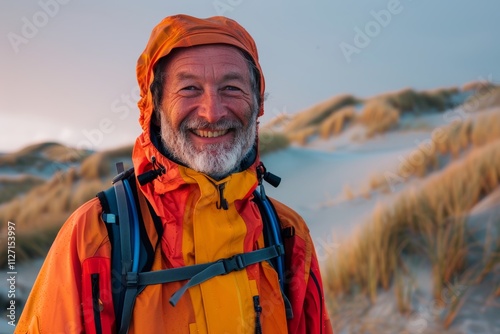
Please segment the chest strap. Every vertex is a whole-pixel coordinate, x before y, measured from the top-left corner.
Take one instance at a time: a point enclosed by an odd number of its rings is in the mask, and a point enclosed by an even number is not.
[[[250,265],[269,260],[280,256],[284,254],[284,246],[280,244],[245,253],[238,254],[231,257],[212,262],[175,268],[146,272],[128,272],[126,278],[127,292],[137,291],[142,289],[148,285],[160,284],[185,280],[188,280],[186,284],[172,295],[169,301],[172,306],[176,305],[187,289],[202,283],[214,277],[241,270]],[[131,318],[135,297],[135,293],[126,293],[122,318],[122,323],[129,323]],[[130,302],[126,301],[130,298]]]
[[[127,276],[127,286],[136,286],[139,288],[147,285],[167,283],[188,280],[185,285],[172,295],[170,299],[170,305],[175,306],[187,289],[202,283],[214,277],[228,274],[231,272],[244,269],[250,265],[270,260],[284,253],[283,245],[276,245],[256,250],[251,252],[238,254],[228,258],[219,260],[212,262],[176,268],[167,269],[138,273],[129,272]]]
[[[211,263],[171,269],[171,270],[182,269],[192,267],[200,267],[201,271],[198,272],[193,276],[189,280],[183,287],[173,294],[169,301],[172,306],[175,306],[187,289],[202,283],[209,279],[220,275],[224,275],[234,271],[238,271],[243,269],[250,265],[269,260],[284,254],[284,250],[282,245],[276,245],[257,250],[251,252],[238,254],[229,258],[219,260]],[[169,270],[163,270],[166,271],[165,275],[171,275]],[[154,272],[153,272],[139,274],[152,275]],[[186,278],[177,277],[177,280],[181,280]],[[182,274],[178,273],[180,277]]]

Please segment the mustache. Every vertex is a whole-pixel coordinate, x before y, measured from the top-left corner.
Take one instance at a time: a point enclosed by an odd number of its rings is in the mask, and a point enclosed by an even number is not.
[[[237,120],[232,120],[222,119],[216,122],[212,123],[200,118],[194,118],[192,119],[187,119],[181,122],[180,127],[181,131],[182,130],[205,129],[214,131],[221,130],[234,129],[238,130],[243,128],[243,123]]]

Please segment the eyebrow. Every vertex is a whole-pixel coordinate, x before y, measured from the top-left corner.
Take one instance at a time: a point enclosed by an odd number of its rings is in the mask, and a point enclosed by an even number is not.
[[[179,80],[191,79],[195,79],[196,77],[195,75],[188,72],[179,72],[174,75],[174,77],[175,79],[181,81]]]
[[[235,72],[229,72],[223,76],[223,80],[225,81],[234,80],[243,80],[244,78],[241,73]]]

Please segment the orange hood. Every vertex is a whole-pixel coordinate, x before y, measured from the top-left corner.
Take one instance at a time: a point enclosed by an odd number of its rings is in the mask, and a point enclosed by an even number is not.
[[[264,77],[258,59],[258,52],[254,41],[248,32],[236,22],[228,18],[219,16],[201,19],[185,15],[175,15],[163,19],[153,30],[147,45],[144,51],[139,58],[136,69],[141,98],[138,103],[140,111],[140,123],[144,133],[149,133],[149,128],[153,111],[153,101],[150,87],[154,78],[153,69],[158,60],[167,55],[175,48],[187,47],[199,45],[214,44],[228,44],[236,47],[248,53],[252,59],[260,74],[260,90],[261,104],[259,108],[259,117],[264,113],[263,105],[265,86]]]

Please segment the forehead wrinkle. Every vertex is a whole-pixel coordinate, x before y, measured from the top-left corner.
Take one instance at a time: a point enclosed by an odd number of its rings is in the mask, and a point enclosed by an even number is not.
[[[237,71],[229,71],[231,72],[224,73],[222,77],[221,76],[221,81],[225,81],[238,80],[245,81],[245,75]],[[174,78],[179,81],[187,80],[192,79],[199,79],[199,75],[196,74],[188,71],[180,71],[175,73]],[[212,75],[214,77],[216,77],[216,73],[214,68],[211,67],[204,73]],[[211,72],[212,73],[207,73],[207,72]]]

